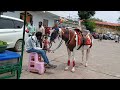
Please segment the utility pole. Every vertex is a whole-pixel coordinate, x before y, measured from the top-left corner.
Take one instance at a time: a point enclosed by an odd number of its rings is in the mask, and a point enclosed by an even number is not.
[[[81,30],[82,30],[81,19],[80,17],[78,20],[78,21],[80,29]]]

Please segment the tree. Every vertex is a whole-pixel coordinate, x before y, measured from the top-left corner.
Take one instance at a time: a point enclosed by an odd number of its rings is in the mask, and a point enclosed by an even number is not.
[[[87,26],[86,27],[86,29],[91,30],[89,31],[93,32],[95,28],[95,24],[93,20],[90,20],[90,19],[93,15],[94,17],[95,11],[78,11],[78,15],[80,18],[80,20],[83,20],[83,25]]]
[[[85,20],[91,18],[93,15],[94,17],[95,11],[78,11],[78,16],[79,16],[81,20]]]
[[[94,30],[96,27],[96,26],[95,22],[90,20],[87,20],[83,22],[83,26],[84,25],[87,27],[85,28],[92,32],[96,31]]]
[[[97,18],[90,18],[89,20],[95,21],[99,21],[102,22],[104,20]]]

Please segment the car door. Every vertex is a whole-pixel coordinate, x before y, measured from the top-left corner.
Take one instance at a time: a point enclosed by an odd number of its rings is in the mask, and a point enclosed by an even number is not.
[[[19,21],[15,20],[13,20],[15,27],[14,31],[15,31],[18,36],[17,38],[20,39],[24,38],[23,37],[23,28],[24,22]]]
[[[16,37],[15,36],[14,25],[13,20],[5,18],[0,17],[0,40],[5,41],[8,43],[8,48],[10,48],[14,46],[14,41]]]

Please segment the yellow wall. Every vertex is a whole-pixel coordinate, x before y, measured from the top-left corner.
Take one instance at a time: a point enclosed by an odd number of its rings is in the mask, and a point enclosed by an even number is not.
[[[95,28],[96,32],[101,33],[107,33],[109,30],[109,32],[120,33],[120,31],[117,30],[116,27],[112,26],[108,26],[100,25],[96,25],[96,30]]]

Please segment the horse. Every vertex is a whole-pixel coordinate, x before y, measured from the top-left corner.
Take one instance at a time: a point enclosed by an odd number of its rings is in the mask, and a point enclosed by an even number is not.
[[[76,29],[61,28],[60,27],[58,33],[57,31],[53,31],[51,34],[50,41],[51,43],[54,42],[54,41],[59,34],[60,38],[62,38],[63,42],[64,40],[67,48],[68,55],[68,59],[67,66],[66,65],[65,70],[68,70],[70,66],[71,60],[70,62],[71,58],[72,55],[72,67],[71,71],[74,72],[75,72],[75,50],[82,50],[82,64],[84,65],[83,63],[84,59],[83,61],[84,55],[84,50],[86,50],[86,58],[85,67],[87,67],[88,57],[89,57],[90,49],[92,46],[92,36],[89,32],[85,33],[80,31],[81,30],[76,28]],[[88,37],[90,42],[89,44],[86,44]]]

